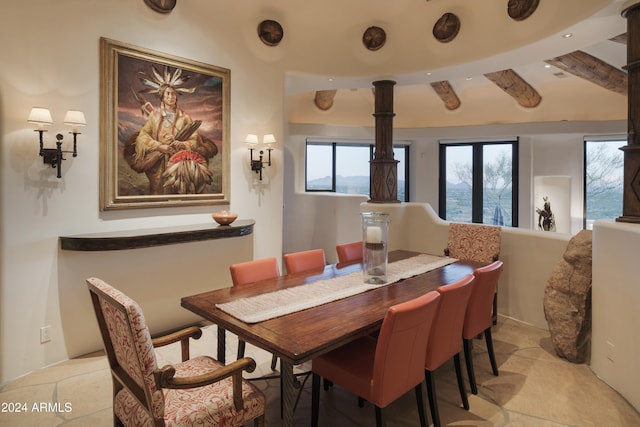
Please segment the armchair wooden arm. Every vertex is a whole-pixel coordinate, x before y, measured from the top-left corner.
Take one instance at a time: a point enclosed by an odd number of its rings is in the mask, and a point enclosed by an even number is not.
[[[153,338],[152,343],[154,347],[160,347],[180,341],[181,342],[182,358],[183,362],[189,359],[189,338],[198,339],[202,336],[202,331],[199,327],[191,326],[160,337]]]
[[[157,387],[160,388],[185,389],[203,386],[217,382],[229,377],[233,378],[233,397],[235,409],[239,410],[243,407],[242,388],[242,372],[246,371],[250,373],[254,371],[256,367],[256,363],[254,359],[248,357],[244,357],[213,371],[201,375],[186,377],[175,377],[176,370],[172,365],[167,365],[155,371],[154,375]]]

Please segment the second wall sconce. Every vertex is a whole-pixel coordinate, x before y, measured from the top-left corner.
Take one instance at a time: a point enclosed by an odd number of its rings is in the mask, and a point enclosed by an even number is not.
[[[257,135],[253,134],[248,134],[244,142],[249,145],[250,155],[250,164],[251,170],[259,175],[259,180],[262,181],[262,171],[265,166],[271,166],[271,152],[273,149],[270,145],[276,142],[276,140],[273,134],[268,134],[263,136],[262,144],[259,144]],[[253,150],[259,150],[259,158],[254,159]],[[267,150],[267,162],[264,161],[264,150]]]
[[[63,157],[63,153],[72,153],[73,157],[77,157],[77,144],[78,126],[86,126],[86,121],[83,112],[75,110],[68,110],[64,119],[64,124],[72,126],[73,142],[73,151],[62,151],[63,135],[59,133],[56,136],[56,148],[44,148],[43,137],[43,133],[47,131],[43,126],[53,124],[52,117],[49,109],[37,107],[33,107],[28,118],[28,122],[36,124],[37,126],[36,132],[39,132],[39,143],[40,147],[39,154],[43,159],[43,164],[48,164],[57,169],[57,178],[61,178],[61,166],[62,160],[67,160]]]

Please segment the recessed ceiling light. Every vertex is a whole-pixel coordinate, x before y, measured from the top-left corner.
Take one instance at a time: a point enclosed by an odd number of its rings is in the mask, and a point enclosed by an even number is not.
[[[549,68],[551,68],[551,65],[549,64],[545,64],[544,67],[548,69]]]
[[[466,77],[467,82],[468,81],[474,79],[471,77]]]
[[[433,74],[430,72],[425,73],[428,75],[426,76],[430,76]]]
[[[566,38],[570,38],[574,35],[571,33],[566,33],[561,37]]]
[[[328,80],[329,82],[333,82],[334,80],[334,78],[333,77],[329,77]]]

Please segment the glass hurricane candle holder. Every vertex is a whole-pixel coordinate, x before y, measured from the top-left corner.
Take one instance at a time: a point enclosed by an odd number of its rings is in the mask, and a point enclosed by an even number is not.
[[[389,214],[378,212],[367,212],[362,214],[363,240],[363,279],[365,283],[376,284],[383,284],[387,282],[388,250],[388,234]]]

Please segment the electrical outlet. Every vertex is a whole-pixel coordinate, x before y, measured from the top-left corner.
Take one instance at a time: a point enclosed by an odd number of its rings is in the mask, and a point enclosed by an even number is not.
[[[51,341],[51,337],[50,335],[51,329],[51,325],[49,325],[41,327],[40,332],[40,343],[42,344]]]
[[[607,342],[607,359],[608,359],[612,362],[614,362],[614,355],[615,345],[612,343],[608,341]]]

